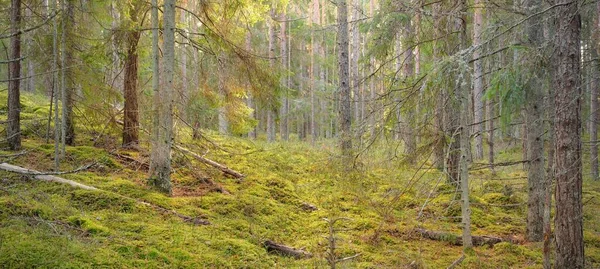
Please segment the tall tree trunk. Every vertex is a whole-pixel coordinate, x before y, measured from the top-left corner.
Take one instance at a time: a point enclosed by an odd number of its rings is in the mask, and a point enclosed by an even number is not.
[[[417,161],[413,156],[416,151],[416,140],[413,128],[415,114],[414,109],[410,109],[406,109],[406,118],[403,122],[402,127],[402,134],[405,146],[405,154],[409,155],[409,161],[412,165]],[[414,33],[413,29],[411,25],[411,20],[408,20],[405,25],[404,34],[404,40],[406,57],[405,61],[404,70],[405,81],[412,83],[414,75],[415,64],[412,46],[413,45],[411,40]],[[403,98],[404,106],[408,104],[408,94]]]
[[[281,105],[280,116],[280,136],[282,140],[287,141],[289,138],[289,132],[288,105],[289,107],[288,98],[288,93],[289,89],[288,82],[288,77],[287,73],[289,72],[288,65],[288,48],[287,25],[287,17],[285,12],[280,16],[281,20],[280,41],[281,65],[284,72],[281,79],[281,86],[283,90],[283,96]]]
[[[155,97],[155,118],[157,118],[157,125],[154,126],[156,130],[156,136],[153,145],[151,154],[150,175],[150,183],[161,191],[170,195],[172,191],[170,179],[171,167],[171,147],[173,142],[172,131],[172,115],[173,103],[172,99],[173,85],[173,76],[175,63],[174,54],[175,4],[175,0],[165,0],[164,5],[164,69],[164,83],[158,89],[158,93]],[[155,72],[153,76],[158,76],[158,33],[157,29],[158,25],[158,8],[156,0],[153,0],[152,20],[153,28],[153,50],[154,64],[153,68]]]
[[[225,64],[225,55],[223,51],[216,57],[218,74],[217,73],[218,81],[218,95],[221,102],[218,109],[218,129],[220,134],[229,134],[229,123],[227,115],[227,107],[226,105],[228,101],[227,95],[226,74],[227,72]]]
[[[590,42],[590,49],[591,57],[593,60],[591,64],[591,69],[590,102],[590,139],[589,137],[590,145],[590,166],[592,179],[596,180],[600,180],[598,160],[598,124],[599,118],[598,93],[600,85],[600,60],[598,59],[599,55],[598,51],[600,47],[598,44],[600,41],[600,2],[598,2],[595,8],[594,21],[594,27],[592,31],[592,42]]]
[[[52,90],[53,96],[50,97],[54,99],[54,107],[55,105],[54,114],[54,147],[55,153],[54,151],[55,170],[59,172],[60,164],[60,147],[59,149],[60,142],[61,132],[59,115],[58,108],[59,93],[58,92],[59,87],[58,56],[58,24],[56,18],[53,21],[53,45],[52,49],[53,53],[52,66]],[[54,12],[58,12],[57,4],[56,1],[51,1],[52,11]]]
[[[360,34],[358,26],[359,25],[360,9],[360,0],[351,0],[350,9],[351,22],[349,28],[349,33],[350,37],[349,41],[350,47],[350,56],[349,54],[350,62],[350,78],[351,88],[353,93],[354,109],[354,121],[357,123],[361,121],[360,114],[360,89],[359,84],[360,80],[359,75],[359,69],[358,62],[359,64],[360,42]]]
[[[545,68],[543,64],[542,56],[532,53],[533,57],[528,60],[535,64],[534,75],[530,77],[528,82],[525,86],[525,105],[527,148],[526,146],[528,161],[528,193],[527,236],[527,240],[533,242],[538,242],[543,240],[543,222],[539,221],[543,218],[543,214],[546,188],[545,173],[544,146],[544,141],[543,137],[545,132],[543,119],[544,99],[544,91],[541,85],[544,85]],[[526,30],[532,51],[541,51],[543,44],[543,28],[541,17],[535,16],[526,22]],[[542,9],[542,0],[526,0],[524,4],[527,10],[533,14]]]
[[[462,203],[461,210],[463,230],[462,236],[463,242],[463,246],[465,249],[473,247],[471,231],[471,212],[469,200],[469,179],[470,147],[470,131],[468,126],[470,111],[469,98],[470,94],[470,84],[468,80],[469,76],[468,71],[461,67],[458,82],[456,86],[460,100],[459,101],[461,106],[460,119],[460,174],[461,196]],[[459,39],[461,51],[467,49],[468,45],[466,18],[467,6],[466,0],[460,0],[458,11],[462,13],[458,20],[460,32]]]
[[[276,37],[277,39],[275,28],[275,22],[273,19],[274,14],[274,10],[271,10],[271,15],[268,19],[268,39],[269,61],[269,65],[272,70],[275,68],[276,58],[275,52],[276,48],[275,43]],[[266,129],[267,133],[267,142],[274,142],[276,138],[275,115],[274,107],[275,99],[272,94],[267,101],[266,111],[267,115],[267,125]]]
[[[436,95],[434,117],[434,132],[435,136],[434,153],[434,161],[438,169],[442,170],[445,166],[445,160],[446,158],[445,153],[446,141],[444,120],[445,116],[444,109],[446,97],[446,90],[443,86]],[[441,13],[442,3],[434,3],[432,12],[434,24],[434,35],[435,39],[433,47],[433,61],[438,62],[442,55],[442,44],[437,39],[442,37]]]
[[[74,17],[72,0],[63,0],[63,30],[62,34],[61,73],[61,87],[62,109],[62,130],[61,134],[62,152],[65,155],[65,145],[73,145],[75,138],[73,114],[73,90],[74,82],[73,73],[71,69],[73,64],[73,52],[70,38],[73,26],[74,26]]]
[[[248,90],[248,93],[247,104],[250,109],[252,109],[252,111],[251,115],[252,119],[257,119],[257,111],[256,101],[255,101],[251,91],[250,90],[251,86],[249,82],[247,86]],[[253,51],[252,50],[252,32],[248,31],[246,35],[246,50],[249,52]],[[253,127],[252,127],[248,134],[248,137],[253,140],[257,138],[257,127],[255,126]]]
[[[11,0],[11,13],[10,17],[11,21],[11,31],[13,34],[10,39],[10,52],[9,73],[8,100],[7,135],[7,139],[10,150],[20,150],[21,146],[20,112],[20,94],[21,44],[21,35],[20,31],[21,21],[21,0]]]
[[[474,77],[473,90],[474,113],[475,151],[474,158],[478,160],[483,159],[483,130],[484,122],[483,124],[484,107],[483,94],[484,90],[483,79],[483,60],[478,58],[480,58],[482,49],[478,49],[474,50],[473,57],[475,60],[473,64]],[[484,4],[482,0],[475,0],[473,26],[473,42],[474,46],[480,46],[483,32],[483,6]]]
[[[341,150],[343,158],[350,158],[352,153],[352,143],[351,124],[352,122],[351,103],[350,99],[351,93],[349,77],[348,38],[347,4],[346,0],[338,0],[337,4],[338,12],[337,23],[338,21],[338,51],[339,87],[341,96],[340,115]]]
[[[26,61],[27,73],[27,77],[25,80],[26,85],[25,86],[25,91],[31,92],[35,91],[36,80],[34,62],[32,57],[28,57]],[[26,38],[26,46],[27,54],[32,55],[34,51],[34,38],[38,31],[32,31]],[[25,8],[25,14],[26,18],[31,18],[32,14],[32,11],[30,7]]]
[[[140,33],[138,30],[132,30],[127,33],[127,55],[125,61],[125,76],[123,89],[125,102],[124,107],[124,120],[122,146],[134,148],[139,144],[139,117],[137,92],[138,68],[138,55],[137,50]],[[132,22],[137,22],[136,18],[132,16]]]
[[[555,153],[556,189],[556,205],[555,228],[556,252],[556,268],[584,268],[583,220],[582,189],[581,134],[581,120],[580,116],[581,100],[581,59],[580,44],[581,18],[579,12],[581,2],[561,0],[556,4],[563,4],[556,9],[558,15],[556,22],[556,44],[557,70],[554,81],[555,93],[555,129],[556,149]]]

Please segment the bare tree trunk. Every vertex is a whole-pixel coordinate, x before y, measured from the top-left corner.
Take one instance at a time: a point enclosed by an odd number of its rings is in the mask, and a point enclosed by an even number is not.
[[[34,62],[31,56],[26,59],[27,74],[27,78],[25,80],[26,85],[25,86],[25,91],[31,92],[35,91],[36,80]],[[33,54],[34,48],[34,38],[36,35],[37,31],[31,31],[26,38],[26,50],[29,55]],[[32,15],[32,11],[30,6],[25,9],[25,14],[26,18],[30,18]]]
[[[274,15],[274,10],[271,10],[271,17],[267,19],[268,21],[268,38],[269,62],[270,68],[273,69],[275,68],[276,57],[275,52],[276,47],[275,44],[276,37],[275,24],[274,20],[272,18]],[[267,142],[274,142],[276,138],[274,105],[275,101],[273,97],[270,97],[267,101],[266,111],[267,121],[267,125],[266,129],[267,133]]]
[[[55,142],[54,146],[55,152],[54,151],[55,170],[59,172],[60,160],[60,149],[59,147],[61,134],[60,133],[61,130],[58,109],[58,96],[59,84],[58,61],[58,24],[56,18],[53,21],[53,44],[52,51],[53,49],[52,71],[53,75],[52,80],[52,90],[53,96],[50,97],[54,99],[54,122],[55,126],[54,133],[54,138]],[[58,10],[56,1],[51,1],[52,11],[57,12]]]
[[[350,9],[351,23],[349,27],[349,33],[350,37],[349,41],[350,45],[350,53],[349,57],[350,61],[350,78],[351,88],[353,93],[354,109],[354,121],[358,123],[361,121],[360,114],[360,89],[359,84],[360,80],[359,75],[359,69],[358,62],[359,64],[360,42],[360,34],[358,26],[359,25],[360,9],[360,0],[351,0]]]
[[[248,91],[247,105],[252,111],[251,115],[252,119],[257,119],[257,113],[256,109],[257,109],[256,103],[253,97],[252,92]],[[252,34],[249,30],[246,35],[246,49],[249,53],[250,52],[252,51]],[[248,134],[248,138],[255,140],[257,137],[257,126],[253,126]],[[249,90],[251,85],[250,86],[249,82],[247,86]]]
[[[73,41],[67,40],[71,37],[71,33],[74,23],[73,5],[72,0],[63,0],[63,27],[61,47],[61,87],[62,115],[61,134],[62,154],[65,155],[65,145],[73,145],[75,139],[73,115],[73,73],[70,69],[72,68],[73,54],[71,43]]]
[[[20,32],[21,22],[21,0],[11,0],[10,16],[11,22],[11,31],[13,34],[10,39],[10,54],[9,71],[8,104],[7,130],[6,128],[8,145],[11,150],[20,150],[21,146],[20,112],[20,94],[21,44],[21,36]]]
[[[442,170],[445,166],[445,154],[446,140],[445,133],[446,126],[444,125],[445,111],[444,107],[446,98],[446,88],[438,89],[439,93],[436,94],[435,109],[434,131],[435,135],[434,154],[434,161],[438,169]],[[433,3],[434,36],[437,38],[441,38],[441,13],[442,3]],[[438,62],[442,54],[442,46],[440,42],[436,40],[433,46],[433,61]]]
[[[413,125],[415,116],[414,109],[406,109],[406,118],[402,125],[402,129],[403,138],[405,146],[405,154],[410,156],[409,160],[411,164],[415,164],[416,160],[412,155],[415,153],[417,145],[416,144],[416,140],[413,128]],[[414,70],[415,66],[414,62],[414,58],[411,39],[414,34],[413,30],[411,26],[411,20],[408,20],[405,25],[404,37],[404,41],[406,45],[406,56],[404,68],[404,74],[407,81],[412,81],[414,74]],[[407,103],[408,96],[405,96],[403,101],[405,106]]]
[[[352,124],[351,101],[350,103],[351,93],[349,77],[348,37],[347,4],[346,0],[337,0],[338,15],[337,19],[338,25],[338,51],[339,87],[341,96],[340,115],[341,150],[343,158],[350,158],[352,153],[351,122]]]
[[[539,221],[543,218],[543,214],[546,188],[545,183],[544,141],[543,136],[545,132],[543,120],[543,109],[544,91],[541,85],[544,85],[545,68],[542,61],[538,55],[528,60],[535,63],[534,75],[530,77],[528,82],[525,86],[525,114],[527,123],[525,126],[527,140],[526,145],[528,164],[528,200],[527,229],[527,240],[533,242],[538,242],[543,240],[543,222]],[[541,17],[536,16],[526,22],[526,30],[532,51],[539,51],[543,45],[543,31]],[[533,14],[542,9],[542,1],[538,0],[526,0],[524,4],[527,10]]]
[[[218,73],[217,75],[218,79],[218,95],[221,100],[218,110],[218,129],[220,134],[229,134],[229,123],[227,115],[227,109],[226,105],[228,101],[227,98],[227,94],[226,75],[227,71],[225,65],[225,55],[222,51],[217,57],[216,55],[216,61]]]
[[[125,61],[125,76],[123,89],[125,98],[124,111],[123,140],[121,146],[135,148],[139,143],[139,118],[137,90],[138,68],[138,55],[137,50],[140,33],[138,30],[133,30],[127,33],[127,55]],[[137,23],[137,18],[131,17],[133,24]]]
[[[483,60],[480,59],[482,48],[474,50],[473,57],[475,60],[473,64],[474,74],[473,73],[474,81],[473,93],[474,109],[474,116],[475,150],[474,158],[478,160],[483,159],[483,130],[484,122],[483,124],[484,107],[483,94],[484,90],[483,79]],[[473,42],[474,46],[480,46],[483,32],[483,12],[484,4],[482,0],[475,0],[473,25]]]
[[[282,69],[285,72],[281,79],[281,86],[283,90],[283,95],[280,114],[280,136],[282,140],[287,141],[289,138],[289,132],[288,105],[289,107],[288,98],[288,94],[289,88],[287,74],[289,72],[288,65],[288,48],[287,25],[287,17],[285,11],[280,17],[282,21],[281,25],[280,36],[280,43],[281,63]]]
[[[581,59],[580,44],[581,18],[579,14],[580,1],[569,1],[561,0],[556,3],[562,5],[557,8],[556,30],[556,54],[558,66],[554,81],[555,93],[555,127],[556,149],[555,153],[556,189],[556,205],[555,228],[556,252],[556,268],[584,268],[583,220],[582,189],[581,134],[581,120],[580,116],[581,100]]]
[[[172,117],[173,101],[172,97],[173,87],[173,76],[175,63],[174,58],[175,3],[175,0],[165,0],[164,7],[164,82],[159,89],[158,93],[155,97],[155,113],[158,123],[155,127],[156,131],[156,135],[151,152],[150,177],[150,183],[161,191],[170,195],[172,192],[170,179],[171,167],[171,149],[173,141],[172,132]],[[158,26],[158,8],[156,0],[153,0],[152,20],[153,28],[153,41],[154,63],[154,76],[158,76],[158,32],[156,29]]]
[[[598,93],[600,85],[600,63],[598,50],[600,49],[597,42],[600,42],[600,2],[598,2],[595,8],[596,8],[594,16],[595,17],[594,24],[595,26],[592,33],[592,42],[590,42],[590,49],[591,57],[593,60],[591,64],[591,73],[590,98],[591,96],[590,105],[590,160],[590,164],[592,179],[596,180],[600,180],[598,160],[598,124],[599,118]]]
[[[473,246],[471,230],[471,212],[469,200],[469,179],[470,147],[470,132],[468,124],[469,120],[470,108],[469,102],[470,84],[468,80],[469,74],[462,66],[456,88],[459,92],[461,108],[460,117],[460,173],[461,195],[462,205],[461,207],[463,231],[462,235],[463,241],[463,247],[467,249]],[[460,32],[459,38],[460,40],[460,50],[464,50],[468,47],[467,40],[467,32],[466,17],[467,7],[466,0],[460,0],[458,11],[462,13],[458,20]]]

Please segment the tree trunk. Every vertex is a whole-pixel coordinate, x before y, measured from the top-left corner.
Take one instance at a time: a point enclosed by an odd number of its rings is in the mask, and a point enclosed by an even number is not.
[[[475,149],[474,158],[478,160],[483,159],[483,130],[484,122],[483,124],[484,107],[483,94],[484,90],[483,79],[483,60],[479,59],[481,55],[482,48],[474,50],[473,58],[476,59],[473,63],[474,78],[473,87],[474,117]],[[483,32],[483,14],[484,3],[480,0],[475,0],[473,25],[473,42],[474,46],[480,46]]]
[[[35,72],[34,62],[33,57],[28,57],[26,61],[27,73],[27,77],[25,80],[26,85],[25,86],[25,91],[31,92],[35,92],[36,79]],[[37,31],[32,31],[26,38],[26,46],[27,54],[32,55],[34,52],[34,39],[37,34]],[[30,18],[32,15],[32,11],[30,7],[25,8],[25,14],[26,18]]]
[[[445,152],[446,142],[444,120],[444,109],[446,97],[445,96],[446,89],[443,88],[438,90],[439,92],[436,96],[434,114],[434,132],[435,136],[434,151],[434,161],[438,169],[442,170],[445,166],[445,158],[446,160]],[[442,33],[441,30],[441,11],[442,3],[434,3],[433,8],[432,15],[434,23],[434,38],[441,38]],[[433,46],[433,62],[438,62],[442,55],[442,46],[440,42],[436,40]]]
[[[227,115],[227,107],[226,105],[228,101],[227,94],[226,76],[227,72],[225,65],[225,55],[223,51],[216,57],[216,61],[218,73],[217,75],[218,79],[218,95],[220,99],[220,103],[218,109],[218,127],[219,133],[224,135],[229,133],[229,123]]]
[[[592,178],[594,180],[600,180],[598,160],[598,124],[599,118],[598,93],[600,85],[600,63],[598,50],[600,49],[598,42],[600,42],[600,18],[600,1],[596,6],[594,17],[595,17],[594,23],[595,27],[592,31],[592,42],[590,42],[590,49],[591,57],[593,60],[591,64],[591,68],[590,103],[590,139],[589,137],[590,145],[590,166]]]
[[[581,134],[581,121],[580,117],[581,99],[581,61],[580,42],[581,20],[579,13],[580,1],[558,1],[557,4],[563,4],[557,8],[556,30],[556,54],[557,70],[554,81],[555,93],[555,134],[556,144],[555,148],[556,194],[555,239],[556,243],[556,268],[584,268],[583,220],[582,189]]]
[[[158,96],[155,96],[155,116],[158,120],[158,125],[155,126],[156,130],[156,136],[151,154],[150,177],[150,183],[156,187],[161,191],[170,195],[172,192],[170,179],[171,167],[171,149],[173,141],[172,132],[172,114],[173,104],[172,100],[173,84],[173,76],[175,64],[174,54],[175,6],[175,0],[165,0],[164,7],[164,81],[159,90]],[[158,23],[158,13],[156,0],[153,0],[152,24],[156,27]],[[158,36],[153,36],[156,42],[154,46],[158,45]],[[157,47],[152,51],[158,53]],[[156,53],[153,57],[159,57]],[[155,71],[159,71],[156,66]],[[157,58],[155,58],[155,63],[157,62]]]
[[[470,248],[473,246],[471,230],[471,212],[469,200],[469,177],[470,149],[470,131],[468,126],[470,110],[469,100],[470,86],[468,82],[469,75],[467,70],[461,66],[458,82],[456,88],[459,92],[461,109],[460,116],[460,173],[461,195],[462,205],[461,207],[463,231],[462,236],[464,249]],[[459,38],[461,51],[467,49],[467,30],[466,19],[467,5],[466,0],[460,0],[459,9],[461,15],[458,19],[460,33]]]
[[[413,128],[414,118],[415,116],[414,109],[408,108],[410,109],[406,109],[406,119],[404,119],[402,126],[402,136],[404,141],[405,147],[405,154],[409,155],[409,163],[414,164],[416,163],[416,159],[411,155],[414,155],[417,146]],[[405,61],[404,70],[405,81],[412,83],[414,75],[414,68],[415,68],[413,51],[411,41],[412,37],[414,34],[411,24],[411,20],[408,20],[405,24],[404,38],[404,42],[406,49],[406,57]],[[403,97],[404,104],[398,107],[406,106],[408,103],[408,95]]]
[[[535,242],[543,241],[543,222],[539,221],[543,218],[543,214],[546,188],[545,183],[544,141],[543,136],[545,132],[543,120],[543,109],[544,91],[542,87],[544,81],[545,71],[541,57],[534,53],[533,57],[528,60],[535,64],[534,75],[530,77],[528,82],[525,86],[525,106],[527,147],[528,169],[528,208],[526,234],[528,241]],[[532,51],[539,51],[543,45],[543,31],[541,17],[534,17],[526,22],[526,30]],[[538,0],[526,0],[524,4],[527,10],[533,14],[542,9],[542,1]]]
[[[360,34],[358,26],[360,22],[358,22],[360,14],[360,0],[351,0],[350,9],[351,23],[349,27],[349,33],[350,37],[349,41],[350,45],[350,56],[349,54],[350,62],[349,64],[350,68],[350,78],[351,88],[353,93],[354,109],[354,121],[358,123],[362,120],[360,117],[360,89],[359,84],[360,80],[359,75],[359,66],[360,38]]]
[[[11,13],[10,17],[11,21],[11,31],[13,34],[10,39],[10,53],[9,72],[8,101],[7,134],[7,139],[10,150],[21,150],[20,108],[20,74],[21,64],[20,60],[21,56],[21,36],[20,32],[21,22],[21,0],[11,0]]]
[[[125,102],[124,107],[124,116],[123,137],[122,146],[134,148],[139,144],[139,119],[137,90],[138,66],[138,54],[137,52],[138,42],[140,38],[140,32],[136,30],[132,30],[127,33],[127,55],[125,61],[125,76],[123,89]],[[136,22],[135,18],[132,16],[132,22]]]
[[[352,118],[350,96],[351,98],[351,93],[349,77],[348,38],[347,4],[346,0],[338,0],[337,4],[338,12],[337,23],[338,21],[338,51],[339,87],[341,96],[340,115],[341,150],[343,158],[350,158],[352,153],[352,141],[351,126]]]
[[[282,70],[284,70],[281,80],[281,86],[283,90],[283,96],[281,105],[280,118],[280,136],[282,140],[286,141],[289,139],[289,135],[288,102],[288,93],[289,89],[288,82],[288,77],[287,73],[289,72],[288,65],[288,48],[287,25],[287,17],[285,12],[280,17],[282,21],[281,25],[280,36],[280,44],[281,62]]]
[[[63,0],[63,27],[61,47],[61,87],[62,115],[61,134],[62,154],[65,155],[65,145],[73,145],[75,138],[73,114],[73,83],[74,79],[72,70],[73,54],[71,40],[68,40],[71,36],[72,29],[74,25],[74,17],[72,0]]]
[[[54,123],[55,127],[54,132],[54,151],[55,170],[58,171],[60,163],[60,147],[59,149],[61,133],[60,123],[58,109],[58,105],[59,95],[58,91],[59,87],[58,58],[58,24],[56,18],[53,21],[53,44],[52,51],[53,49],[52,72],[53,73],[52,80],[52,90],[54,102],[55,109],[54,110]],[[52,11],[57,12],[58,10],[56,1],[51,1]]]
[[[268,21],[268,40],[269,60],[269,64],[272,71],[275,67],[276,58],[275,53],[276,45],[275,47],[276,34],[275,27],[275,23],[272,18],[274,10],[271,10],[271,17],[267,19]],[[266,129],[267,133],[267,142],[274,142],[276,138],[275,121],[274,103],[275,103],[274,97],[270,97],[267,101],[266,111],[267,115],[267,125]]]

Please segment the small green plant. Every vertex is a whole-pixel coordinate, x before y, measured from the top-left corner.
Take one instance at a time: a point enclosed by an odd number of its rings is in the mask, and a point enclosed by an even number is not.
[[[328,235],[326,236],[328,245],[326,256],[327,261],[330,266],[330,268],[335,269],[337,264],[341,262],[353,259],[359,256],[361,254],[356,254],[348,257],[338,258],[338,255],[336,254],[337,244],[340,239],[336,236],[336,232],[342,231],[345,229],[336,229],[335,224],[340,221],[352,221],[348,218],[339,217],[341,218],[331,218],[333,219],[324,218],[328,225]]]

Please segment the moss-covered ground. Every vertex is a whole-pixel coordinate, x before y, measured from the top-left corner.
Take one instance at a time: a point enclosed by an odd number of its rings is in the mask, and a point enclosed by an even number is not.
[[[78,146],[69,148],[60,169],[70,170],[89,163],[99,163],[91,169],[63,177],[104,190],[99,192],[78,189],[65,185],[38,181],[27,176],[0,172],[0,267],[7,268],[320,268],[328,266],[326,261],[328,226],[324,219],[347,218],[336,223],[338,242],[336,254],[339,258],[360,254],[355,258],[339,264],[348,268],[445,268],[462,255],[462,248],[451,243],[427,240],[411,231],[417,227],[460,234],[460,207],[455,194],[455,187],[447,184],[441,173],[426,162],[411,165],[391,157],[393,153],[375,148],[357,160],[356,169],[346,170],[329,142],[311,146],[303,142],[267,143],[205,133],[205,139],[191,141],[183,129],[178,135],[185,146],[247,175],[242,181],[226,177],[216,170],[177,152],[173,152],[175,196],[168,197],[146,186],[147,173],[143,166],[117,157],[122,154],[141,161],[147,160],[147,148],[137,152],[92,145],[98,136],[79,129]],[[459,268],[542,268],[542,244],[524,242],[526,197],[526,181],[521,166],[497,168],[495,176],[487,169],[471,171],[473,234],[510,238],[517,243],[501,243],[494,246],[474,247]],[[44,143],[45,125],[32,123],[26,125],[23,156],[10,156],[12,152],[0,151],[1,161],[43,171],[52,171],[54,146]],[[590,268],[600,268],[600,183],[586,179],[584,186],[585,238],[587,262]],[[297,260],[268,253],[261,244],[267,239],[304,249],[314,254],[313,258]],[[136,200],[148,202],[193,217],[203,217],[212,223],[207,226],[197,225],[140,204]],[[26,118],[44,117],[49,109],[35,106],[35,96],[25,96],[24,111]],[[520,159],[519,151],[508,147],[496,157],[501,162]],[[219,184],[228,193],[223,193],[206,182],[206,177]],[[317,211],[303,211],[303,203],[315,204]]]

